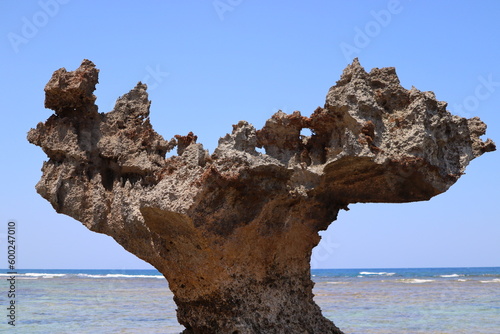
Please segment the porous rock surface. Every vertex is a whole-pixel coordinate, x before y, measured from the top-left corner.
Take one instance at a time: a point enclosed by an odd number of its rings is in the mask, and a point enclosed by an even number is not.
[[[39,194],[49,201],[57,212],[71,216],[93,231],[110,235],[129,252],[150,263],[166,277],[178,308],[178,321],[186,327],[185,333],[342,333],[332,322],[324,317],[313,299],[310,265],[311,251],[321,241],[317,231],[326,229],[336,218],[339,210],[358,202],[406,202],[426,200],[445,191],[455,183],[471,160],[496,148],[491,140],[481,141],[487,126],[477,118],[465,119],[448,113],[445,102],[437,101],[433,93],[401,88],[394,68],[376,68],[367,73],[356,59],[344,71],[339,81],[328,92],[325,105],[304,117],[298,110],[289,115],[280,111],[273,115],[259,131],[244,120],[233,126],[232,132],[219,140],[219,145],[212,154],[205,150],[194,134],[178,135],[168,141],[154,131],[148,118],[150,104],[145,85],[141,83],[117,100],[114,110],[107,113],[98,113],[93,92],[98,81],[98,71],[90,60],[84,60],[76,71],[57,70],[45,87],[46,97],[45,105],[56,113],[28,133],[28,141],[42,148],[49,158],[43,165],[43,175],[36,187]],[[167,152],[177,146],[177,155],[165,158]],[[302,128],[310,128],[312,136],[301,136]],[[266,155],[256,151],[256,147],[265,148]]]

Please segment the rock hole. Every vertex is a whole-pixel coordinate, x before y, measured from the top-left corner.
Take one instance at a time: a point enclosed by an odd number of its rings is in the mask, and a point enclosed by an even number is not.
[[[140,174],[136,173],[127,173],[122,175],[122,187],[124,186],[127,180],[133,185],[139,181],[143,180],[142,179],[142,177]]]
[[[301,137],[308,136],[310,137],[313,134],[311,129],[307,128],[302,128],[300,134]]]
[[[101,175],[102,179],[102,183],[105,189],[112,192],[114,180],[115,178],[115,174],[113,170],[109,168],[106,168],[102,173]]]
[[[167,151],[165,155],[165,159],[169,158],[173,156],[177,156],[177,154],[175,150],[170,150],[172,151]]]
[[[262,146],[262,148],[256,147],[255,150],[260,153],[262,154],[266,154],[265,150]]]

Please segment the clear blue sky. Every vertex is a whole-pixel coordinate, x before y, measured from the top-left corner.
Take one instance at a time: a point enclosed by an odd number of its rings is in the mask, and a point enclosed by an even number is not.
[[[110,111],[116,99],[130,90],[141,80],[149,84],[152,125],[166,138],[193,131],[211,152],[215,148],[218,138],[231,131],[231,125],[245,119],[259,128],[278,108],[289,113],[297,109],[307,115],[323,104],[329,87],[335,84],[345,66],[358,56],[364,68],[395,66],[403,87],[434,91],[439,100],[447,101],[451,112],[467,117],[478,116],[489,125],[487,135],[500,144],[500,2],[496,1],[301,1],[84,1],[68,0],[14,1],[0,1],[0,87],[2,106],[0,141],[1,156],[0,223],[0,268],[6,268],[5,234],[7,220],[16,219],[18,227],[19,268],[151,268],[147,264],[125,251],[109,237],[91,232],[71,218],[55,213],[50,204],[37,194],[34,187],[41,175],[40,169],[46,157],[42,150],[26,142],[26,132],[52,114],[44,108],[44,86],[54,70],[64,66],[68,70],[75,70],[84,58],[92,60],[101,71],[96,93],[100,111]],[[500,266],[500,178],[498,173],[500,153],[493,152],[473,161],[462,178],[449,191],[426,202],[407,204],[352,204],[349,212],[343,212],[323,235],[324,239],[313,255],[313,267],[326,268],[426,267],[431,266]]]

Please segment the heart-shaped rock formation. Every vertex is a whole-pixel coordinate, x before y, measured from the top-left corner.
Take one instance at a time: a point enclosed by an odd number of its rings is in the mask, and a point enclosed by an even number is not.
[[[150,104],[145,85],[141,83],[117,100],[114,110],[107,113],[98,113],[93,92],[98,81],[98,71],[90,60],[85,60],[76,71],[57,70],[45,87],[46,97],[45,106],[55,111],[54,115],[29,132],[28,141],[42,148],[49,158],[43,165],[43,175],[36,187],[38,193],[50,202],[57,212],[71,216],[93,231],[110,235],[127,250],[155,267],[166,277],[178,308],[178,321],[186,327],[185,333],[342,333],[331,321],[323,317],[313,298],[310,263],[312,249],[321,241],[317,231],[325,230],[336,218],[339,210],[358,202],[408,202],[426,200],[447,190],[460,177],[470,160],[496,148],[491,140],[481,141],[487,126],[477,118],[465,119],[448,113],[445,102],[436,101],[434,93],[402,88],[394,68],[376,68],[367,73],[356,59],[344,71],[339,81],[329,90],[324,107],[319,107],[309,116],[276,112],[259,131],[244,120],[234,125],[232,132],[221,139],[213,154],[209,154],[191,133],[167,141],[153,130],[148,117]],[[178,155],[164,158],[176,145]],[[303,128],[311,129],[312,136],[301,136]],[[265,154],[258,152],[255,147],[265,148]]]

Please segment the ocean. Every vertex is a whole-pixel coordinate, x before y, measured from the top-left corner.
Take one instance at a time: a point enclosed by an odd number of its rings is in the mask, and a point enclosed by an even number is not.
[[[315,283],[315,300],[325,315],[347,334],[449,334],[453,333],[500,334],[500,267],[488,268],[348,269],[312,269],[312,278]],[[15,283],[15,327],[8,324],[9,293],[10,275],[1,269],[0,297],[1,311],[0,332],[11,333],[165,333],[180,333],[184,328],[177,323],[173,296],[164,277],[155,270],[18,270]]]

